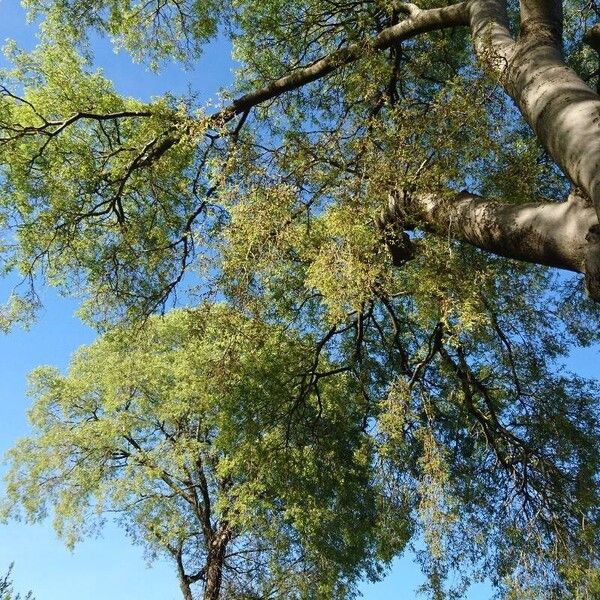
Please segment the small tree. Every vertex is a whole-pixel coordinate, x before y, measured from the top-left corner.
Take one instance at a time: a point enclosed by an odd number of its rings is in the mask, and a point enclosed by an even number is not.
[[[324,373],[316,401],[314,388],[307,393],[301,384],[311,367],[305,339],[276,327],[268,327],[226,308],[217,306],[191,311],[174,311],[164,319],[152,319],[143,335],[133,344],[130,330],[117,330],[78,352],[66,377],[51,368],[39,368],[31,376],[31,392],[36,401],[29,417],[36,433],[20,442],[10,454],[7,513],[23,510],[30,520],[42,519],[49,505],[54,508],[56,530],[71,546],[113,512],[136,542],[144,544],[151,555],[167,555],[176,567],[184,599],[191,600],[193,584],[199,583],[205,600],[225,598],[331,598],[345,595],[370,562],[375,521],[375,494],[370,477],[370,448],[361,426],[364,410],[346,377],[329,382]]]
[[[20,594],[14,592],[12,578],[12,574],[14,563],[11,563],[6,573],[0,579],[0,600],[35,600],[32,592],[30,590],[24,597]]]

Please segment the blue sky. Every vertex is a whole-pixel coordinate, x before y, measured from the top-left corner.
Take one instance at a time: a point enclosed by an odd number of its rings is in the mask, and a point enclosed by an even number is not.
[[[171,564],[156,562],[149,567],[140,549],[133,546],[118,528],[108,524],[100,538],[88,540],[69,553],[55,536],[50,521],[33,526],[20,523],[0,525],[0,573],[15,560],[15,582],[18,590],[32,589],[39,600],[179,600],[180,594]],[[64,368],[74,350],[80,345],[92,341],[95,332],[80,323],[74,315],[77,305],[73,300],[58,297],[51,289],[43,293],[44,308],[34,326],[27,332],[17,330],[0,338],[0,454],[4,453],[17,438],[27,433],[26,413],[29,403],[26,394],[26,376],[36,365],[49,364]],[[184,94],[190,82],[203,93],[203,100],[217,99],[218,88],[232,82],[232,63],[225,44],[221,42],[210,46],[196,69],[187,72],[176,66],[169,67],[159,75],[149,73],[138,65],[133,65],[125,53],[115,54],[106,42],[98,41],[96,46],[96,60],[121,93],[143,98],[165,93]],[[421,580],[418,568],[409,555],[396,563],[390,575],[380,584],[363,586],[364,597],[368,600],[409,600],[416,597],[413,591]],[[11,38],[27,49],[35,44],[35,27],[26,25],[25,17],[16,0],[0,0],[0,40]],[[598,349],[578,352],[568,366],[585,375],[597,376]],[[483,600],[491,596],[487,586],[478,586],[472,590],[468,600]],[[11,287],[0,283],[0,293],[3,298]]]

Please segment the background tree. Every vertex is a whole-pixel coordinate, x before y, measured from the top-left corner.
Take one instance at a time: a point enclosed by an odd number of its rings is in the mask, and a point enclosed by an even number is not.
[[[263,326],[278,326],[312,342],[297,387],[317,412],[324,384],[350,380],[364,408],[362,432],[373,449],[369,478],[378,485],[378,536],[396,530],[426,541],[422,559],[434,595],[448,594],[445,575],[458,570],[468,579],[487,575],[505,597],[586,598],[598,593],[598,386],[561,370],[561,361],[573,347],[598,341],[598,309],[572,279],[548,266],[584,273],[589,296],[598,299],[599,98],[587,84],[597,79],[596,3],[478,0],[450,4],[428,0],[421,5],[368,1],[123,2],[30,0],[26,6],[43,21],[41,44],[31,54],[8,48],[15,68],[5,73],[0,106],[3,220],[7,234],[4,252],[6,270],[19,269],[31,285],[6,308],[5,323],[29,316],[37,302],[33,285],[41,277],[84,298],[84,316],[104,329],[123,319],[136,322],[163,308],[190,278],[199,297],[221,300]],[[86,37],[91,30],[105,34],[156,69],[166,59],[194,61],[203,43],[220,31],[230,38],[240,65],[235,86],[217,108],[199,107],[194,96],[159,98],[147,103],[119,96],[94,65]],[[384,540],[379,555],[383,563],[402,547]]]
[[[184,599],[191,600],[194,583],[201,587],[204,600],[223,598],[330,598],[349,596],[359,575],[376,574],[376,486],[370,477],[371,449],[361,427],[365,412],[349,378],[330,379],[323,372],[318,400],[298,386],[311,366],[306,341],[275,326],[268,327],[220,305],[187,311],[175,310],[162,320],[152,319],[134,348],[128,330],[118,330],[79,350],[66,377],[51,368],[40,368],[31,376],[31,392],[36,400],[30,415],[35,434],[21,441],[10,454],[11,468],[7,477],[6,515],[22,509],[30,521],[43,518],[49,505],[54,508],[56,530],[71,547],[113,512],[134,540],[146,546],[150,556],[166,555],[175,565]]]
[[[21,600],[22,597],[25,600],[35,600],[31,591],[30,591],[23,597],[19,594],[14,592],[12,578],[13,564],[11,564],[6,572],[2,578],[0,578],[0,598],[3,600]]]

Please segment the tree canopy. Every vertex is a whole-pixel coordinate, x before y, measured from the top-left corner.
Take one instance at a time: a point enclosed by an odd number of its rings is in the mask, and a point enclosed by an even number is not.
[[[290,383],[310,370],[310,341],[244,316],[222,305],[186,311],[174,310],[163,319],[153,319],[132,349],[128,331],[116,330],[79,351],[66,378],[49,367],[38,369],[31,377],[32,394],[36,400],[30,416],[37,435],[21,441],[11,453],[12,469],[7,476],[8,511],[21,504],[28,516],[36,519],[45,515],[47,505],[54,505],[56,529],[70,545],[102,523],[105,513],[115,512],[133,539],[144,543],[151,554],[164,554],[176,564],[185,599],[192,598],[191,585],[202,581],[205,599],[230,598],[325,598],[344,597],[362,569],[378,570],[374,558],[383,539],[372,534],[377,520],[375,483],[370,476],[371,446],[360,430],[365,414],[362,400],[349,376],[328,380],[321,386],[318,401],[301,397]],[[404,545],[407,534],[394,543]]]
[[[599,386],[561,367],[572,348],[597,343],[600,293],[600,99],[597,93],[600,8],[593,2],[469,0],[453,4],[432,0],[416,4],[376,0],[212,1],[28,0],[24,5],[42,22],[39,46],[29,53],[8,44],[12,67],[0,75],[0,193],[3,271],[25,277],[1,315],[4,327],[31,318],[39,302],[35,288],[43,280],[83,299],[82,316],[105,335],[76,356],[67,376],[45,369],[33,375],[33,434],[12,452],[9,497],[35,519],[54,505],[60,531],[75,541],[90,511],[117,510],[134,538],[175,558],[183,584],[208,579],[212,538],[224,526],[222,572],[236,563],[226,552],[257,550],[250,578],[232,575],[231,592],[266,597],[350,596],[359,576],[374,576],[409,544],[416,544],[432,598],[451,597],[471,580],[487,576],[504,598],[595,598],[599,590]],[[228,37],[238,64],[235,83],[218,106],[201,106],[195,92],[143,101],[121,96],[94,63],[90,35],[105,35],[153,70],[172,60],[193,64],[215,36]],[[177,295],[194,308],[168,312]],[[301,579],[320,583],[303,589]]]

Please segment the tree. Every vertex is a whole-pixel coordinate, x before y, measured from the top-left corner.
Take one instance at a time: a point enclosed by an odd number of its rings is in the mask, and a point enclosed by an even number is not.
[[[55,528],[70,546],[98,526],[109,513],[116,513],[133,540],[146,545],[150,555],[165,555],[175,564],[184,600],[191,600],[193,583],[201,584],[204,600],[224,598],[344,598],[352,589],[358,574],[370,566],[377,551],[375,493],[368,466],[372,454],[360,426],[365,412],[348,376],[322,385],[318,405],[289,384],[311,366],[306,340],[285,332],[282,327],[268,327],[221,305],[186,311],[174,310],[164,319],[152,319],[133,350],[128,330],[113,331],[77,353],[66,377],[49,367],[39,368],[31,376],[31,392],[36,400],[30,415],[35,434],[21,441],[10,453],[6,509],[9,514],[21,506],[29,520],[42,519],[49,504],[55,507]]]
[[[28,317],[37,304],[34,285],[42,277],[66,291],[82,293],[84,317],[104,330],[122,322],[136,328],[190,283],[205,302],[222,301],[262,327],[280,327],[310,344],[308,363],[288,383],[308,412],[326,420],[319,408],[327,387],[351,382],[364,407],[359,437],[372,449],[369,480],[376,483],[381,565],[404,547],[385,540],[388,527],[426,542],[422,560],[432,594],[443,597],[448,573],[458,570],[467,578],[487,575],[506,597],[588,598],[598,593],[598,386],[561,370],[561,361],[573,347],[598,342],[599,246],[598,94],[587,85],[598,78],[597,3],[475,0],[452,4],[330,0],[130,3],[123,0],[28,0],[27,7],[43,20],[41,44],[31,54],[8,48],[15,68],[4,73],[0,111],[3,221],[8,235],[4,249],[5,270],[18,269],[31,285],[5,309],[5,324]],[[194,95],[143,102],[120,96],[94,66],[87,38],[90,30],[104,34],[156,69],[166,60],[195,61],[203,45],[220,31],[230,37],[240,66],[235,89],[224,93],[222,107],[199,107]],[[583,273],[588,297],[557,268]],[[138,342],[133,334],[127,339],[133,353]],[[295,353],[287,360],[305,365]]]
[[[12,576],[13,564],[11,563],[7,571],[1,579],[0,577],[0,598],[3,600],[21,600],[22,596],[18,593],[15,595],[13,587]],[[33,594],[30,590],[23,599],[25,600],[34,600]]]

